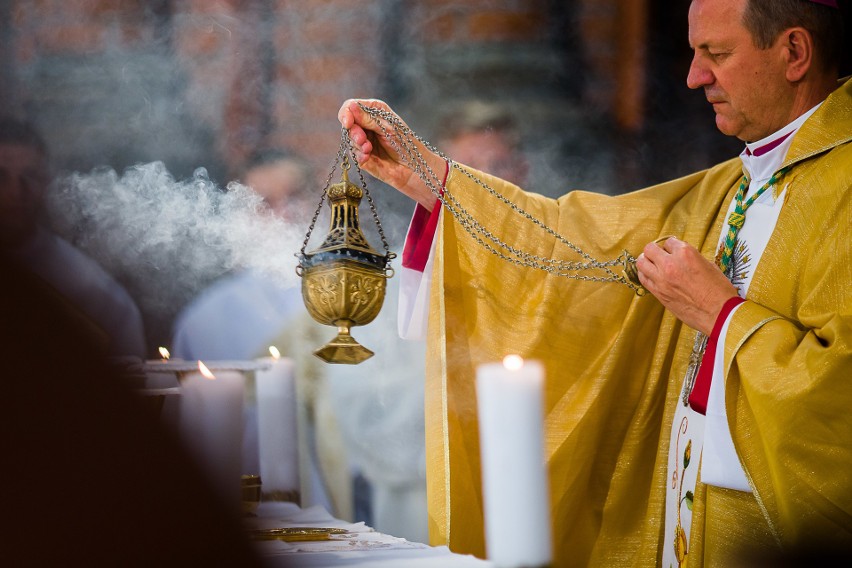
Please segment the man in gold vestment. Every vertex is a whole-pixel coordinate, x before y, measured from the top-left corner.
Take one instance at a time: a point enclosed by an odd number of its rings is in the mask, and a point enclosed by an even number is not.
[[[721,131],[748,143],[741,157],[671,182],[614,198],[575,190],[556,200],[529,193],[499,179],[447,161],[421,144],[417,149],[432,172],[447,172],[444,191],[502,241],[537,257],[576,260],[572,250],[483,189],[483,183],[597,259],[615,259],[625,250],[638,254],[638,278],[651,295],[640,297],[628,288],[568,279],[506,262],[482,246],[450,215],[397,151],[390,123],[358,105],[392,113],[386,104],[377,100],[346,101],[338,114],[363,168],[416,200],[424,216],[439,214],[432,261],[426,396],[428,480],[431,540],[458,552],[485,554],[474,377],[476,365],[516,353],[545,362],[545,444],[550,483],[555,566],[730,566],[752,554],[778,555],[820,545],[843,547],[852,542],[852,301],[852,81],[838,81],[842,39],[838,3],[832,0],[692,0],[688,33],[694,56],[686,83],[704,89]],[[684,411],[696,413],[687,373],[697,331],[710,337],[698,381],[707,370],[710,406],[717,392],[724,420],[712,424],[708,405],[706,437],[729,442],[734,460],[708,460],[708,445],[692,456],[692,470],[701,470],[688,499],[691,527],[668,530],[666,495],[679,462],[685,470],[691,457],[674,452],[673,424]],[[743,234],[757,252],[749,269]],[[723,481],[703,482],[710,469],[720,470]],[[772,165],[764,180],[752,171],[768,164]]]

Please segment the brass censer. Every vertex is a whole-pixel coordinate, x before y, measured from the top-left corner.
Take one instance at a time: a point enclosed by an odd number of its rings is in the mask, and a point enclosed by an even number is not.
[[[373,201],[366,187],[366,183],[350,146],[348,132],[344,128],[339,150],[302,247],[296,272],[302,279],[302,294],[305,305],[312,318],[321,324],[338,327],[338,334],[313,354],[328,363],[357,364],[371,357],[375,353],[357,342],[350,333],[351,327],[369,324],[380,312],[385,296],[387,278],[394,276],[390,263],[396,255],[390,251]],[[359,221],[359,204],[366,195],[384,247],[384,255],[371,247],[361,229]],[[305,251],[326,196],[331,210],[329,231],[321,245],[310,253]],[[348,174],[351,162],[355,164],[361,187],[351,182]],[[341,167],[341,181],[330,186],[330,182],[339,163]]]

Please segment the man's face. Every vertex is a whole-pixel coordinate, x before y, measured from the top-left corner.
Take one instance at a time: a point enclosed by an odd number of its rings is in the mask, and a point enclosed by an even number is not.
[[[527,172],[527,164],[523,158],[505,139],[501,133],[494,131],[476,131],[462,134],[453,139],[442,142],[442,150],[455,161],[473,168],[495,176],[518,185],[524,185]]]
[[[750,33],[743,24],[743,13],[748,0],[693,0],[689,12],[689,41],[694,53],[686,83],[692,89],[703,88],[716,114],[716,125],[722,133],[747,141],[756,141],[778,130],[789,122],[789,107],[792,103],[785,75],[785,63],[780,49],[775,45],[763,50],[756,47]]]
[[[275,213],[284,218],[292,218],[300,212],[303,207],[302,201],[306,182],[304,170],[295,162],[283,160],[255,167],[248,171],[245,176],[244,184],[250,187],[263,198]]]
[[[44,159],[40,152],[28,146],[13,144],[0,144],[0,245],[7,247],[20,245],[35,229],[43,197],[48,181]]]

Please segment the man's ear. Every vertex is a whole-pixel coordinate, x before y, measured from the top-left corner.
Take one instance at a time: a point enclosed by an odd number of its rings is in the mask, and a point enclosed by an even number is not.
[[[814,43],[812,35],[805,29],[801,27],[794,27],[784,31],[780,39],[786,61],[786,77],[789,82],[797,82],[803,79],[810,68],[815,64],[814,49]]]

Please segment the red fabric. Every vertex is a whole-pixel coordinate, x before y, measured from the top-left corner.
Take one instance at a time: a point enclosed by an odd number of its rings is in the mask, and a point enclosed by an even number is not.
[[[715,322],[705,350],[695,383],[689,397],[689,404],[691,408],[702,415],[706,414],[707,403],[712,380],[716,349],[721,330],[731,311],[746,299],[736,296],[727,300],[723,306]]]
[[[402,260],[403,267],[423,272],[428,259],[432,244],[437,228],[441,204],[437,198],[431,213],[421,205],[417,204],[403,249]],[[449,174],[450,165],[447,161],[444,178],[442,184],[442,193]]]
[[[790,132],[782,136],[775,140],[768,143],[761,147],[756,149],[752,152],[747,148],[746,150],[747,154],[752,155],[759,157],[767,153],[777,147],[787,139],[794,132]]]

